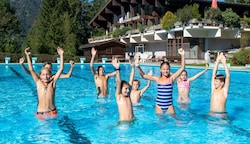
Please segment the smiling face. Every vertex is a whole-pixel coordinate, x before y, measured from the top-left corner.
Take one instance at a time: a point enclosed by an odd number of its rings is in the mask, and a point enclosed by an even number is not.
[[[214,85],[215,89],[222,87],[223,87],[224,83],[224,82],[218,79],[215,79],[214,81]]]
[[[161,66],[160,71],[162,76],[169,77],[170,75],[170,67],[167,63],[163,63]]]
[[[187,73],[184,69],[180,75],[180,79],[183,81],[187,80]]]
[[[134,90],[138,90],[138,89],[140,85],[138,80],[134,80],[132,84],[132,89]]]
[[[129,90],[129,85],[128,84],[124,84],[122,88],[122,95],[126,97],[130,96],[129,95],[130,89]]]
[[[121,84],[121,90],[120,91],[122,95],[126,97],[130,96],[130,88],[129,83],[125,82],[127,81],[122,81]]]
[[[49,69],[44,67],[44,69],[43,67],[40,73],[40,80],[43,82],[48,83],[50,81],[51,77],[51,71]]]
[[[97,72],[98,76],[103,76],[105,71],[103,70],[105,69],[101,66],[100,65],[97,69]]]
[[[214,86],[216,89],[224,86],[225,80],[225,76],[223,75],[216,75],[214,82]]]

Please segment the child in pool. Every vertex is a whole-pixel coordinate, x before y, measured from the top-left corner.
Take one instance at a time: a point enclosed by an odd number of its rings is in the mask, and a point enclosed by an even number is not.
[[[198,73],[192,77],[187,79],[187,71],[185,70],[182,71],[180,75],[177,79],[176,82],[177,80],[178,92],[178,103],[183,104],[188,104],[190,101],[189,95],[190,87],[190,83],[196,79],[200,76],[207,71],[208,67],[208,64],[206,64],[206,68],[202,71]]]
[[[70,78],[72,74],[74,66],[74,61],[72,60],[70,60],[70,65],[71,65],[70,69],[67,74],[62,74],[61,73],[60,78]],[[22,68],[25,72],[26,73],[31,75],[30,71],[24,66],[24,62],[25,58],[23,57],[19,59],[19,63],[21,64]],[[46,60],[43,64],[43,67],[45,67],[52,71],[52,63],[51,63],[47,61]],[[36,74],[39,75],[39,73]]]
[[[153,80],[157,82],[158,95],[156,99],[156,113],[168,113],[173,114],[175,113],[173,104],[172,100],[172,96],[173,82],[184,69],[185,65],[184,51],[182,48],[178,49],[178,52],[181,56],[181,67],[174,73],[170,75],[170,65],[168,62],[164,61],[161,63],[160,68],[161,76],[153,76],[144,74],[144,73],[140,67],[138,57],[135,64],[138,68],[140,75],[144,78],[149,80]]]
[[[150,84],[150,80],[149,79],[147,84],[143,89],[139,90],[140,84],[139,80],[135,79],[134,80],[134,75],[135,71],[134,64],[131,60],[129,60],[131,68],[130,79],[129,83],[130,85],[131,87],[132,85],[132,89],[130,93],[130,97],[133,104],[137,104],[140,103],[141,96],[142,96],[145,91],[149,88]],[[152,75],[152,71],[151,70],[148,74],[148,75]]]
[[[38,77],[37,73],[33,70],[33,68],[30,57],[31,51],[30,53],[30,48],[26,48],[25,51],[26,56],[28,64],[29,70],[33,79],[35,82],[37,87],[38,101],[38,106],[36,115],[38,119],[44,120],[45,119],[53,119],[57,117],[57,112],[55,104],[55,99],[54,101],[55,95],[56,83],[62,72],[64,67],[63,60],[63,54],[64,52],[62,48],[58,47],[57,50],[57,51],[60,56],[60,67],[55,75],[52,78],[51,70],[45,67],[42,68],[40,73]]]
[[[132,104],[130,96],[130,88],[129,83],[125,81],[121,81],[120,76],[120,65],[119,61],[115,58],[112,58],[112,63],[115,69],[116,73],[116,102],[118,107],[119,115],[119,121],[131,121],[135,119],[134,116]]]
[[[109,73],[105,75],[104,71],[104,67],[102,66],[98,66],[96,72],[94,71],[93,64],[95,56],[97,52],[98,51],[94,49],[96,48],[92,48],[91,50],[92,58],[91,56],[90,68],[92,73],[94,77],[95,84],[98,92],[98,96],[99,98],[103,98],[108,96],[108,79],[111,77],[116,75],[116,73],[115,72]]]
[[[211,92],[210,107],[210,113],[208,113],[212,116],[216,116],[217,118],[217,114],[220,114],[225,115],[226,113],[226,104],[230,82],[230,73],[226,63],[226,58],[225,56],[222,52],[218,54],[213,70],[211,82],[211,88],[212,94]],[[223,63],[221,64],[223,65],[225,70],[226,76],[219,74],[220,75],[216,75],[218,68],[219,63]],[[223,115],[222,117],[224,117]]]

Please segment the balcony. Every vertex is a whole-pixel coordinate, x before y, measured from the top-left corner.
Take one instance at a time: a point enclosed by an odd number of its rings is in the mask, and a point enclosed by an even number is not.
[[[89,43],[93,43],[98,42],[107,41],[113,39],[113,36],[111,35],[106,35],[104,36],[97,37],[89,38],[88,41]]]

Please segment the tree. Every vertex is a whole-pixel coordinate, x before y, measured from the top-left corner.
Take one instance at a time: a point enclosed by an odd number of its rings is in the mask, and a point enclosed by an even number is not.
[[[162,28],[166,30],[167,30],[171,29],[174,25],[174,24],[177,20],[176,16],[170,11],[167,11],[163,17],[162,24]]]
[[[66,59],[67,60],[74,56],[79,52],[78,48],[81,44],[86,43],[90,32],[89,33],[87,22],[88,22],[87,11],[85,10],[86,2],[84,1],[80,2],[79,0],[43,0],[42,6],[40,10],[39,14],[35,22],[32,27],[28,33],[27,37],[23,46],[23,48],[29,46],[35,49],[34,51],[38,53],[56,54],[56,46],[60,46],[64,48]]]
[[[209,9],[205,11],[205,16],[203,16],[207,19],[210,19],[216,21],[216,22],[220,22],[222,17],[222,13],[220,9],[218,8],[211,8],[213,7],[209,8]]]
[[[238,24],[239,18],[239,16],[234,12],[233,11],[231,8],[227,8],[223,13],[222,11],[222,18],[226,26],[227,24],[228,26],[231,25],[238,25],[239,23]]]
[[[200,16],[198,6],[195,2],[193,5],[186,5],[182,8],[177,10],[177,14],[176,14],[177,16],[180,20],[181,21],[185,23],[194,18],[196,19],[200,19],[201,15]]]
[[[92,18],[99,12],[102,7],[106,4],[107,0],[92,0],[90,3],[90,11],[89,12],[90,18]]]
[[[201,14],[200,16],[198,6],[196,3],[192,5],[192,18],[200,19],[201,18]]]
[[[10,53],[19,52],[18,45],[20,34],[19,22],[17,17],[15,16],[15,12],[13,8],[11,7],[9,2],[6,0],[0,0],[0,15],[1,19],[0,24],[0,51],[3,52],[8,52]]]

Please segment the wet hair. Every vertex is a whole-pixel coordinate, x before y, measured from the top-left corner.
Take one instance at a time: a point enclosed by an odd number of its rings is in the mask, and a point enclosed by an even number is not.
[[[103,68],[103,66],[98,66],[96,71],[99,77],[99,72],[100,68]]]
[[[188,71],[184,70],[180,73],[185,72],[187,77],[188,73],[186,72]]]
[[[168,61],[169,60],[162,60],[160,66],[160,68],[165,64],[169,66],[170,68],[170,65]]]
[[[168,65],[169,67],[169,71],[170,69],[170,65],[168,61],[169,60],[162,60],[161,65],[160,63],[160,67],[161,69],[163,65]],[[169,75],[166,77],[170,77],[170,73]],[[162,74],[161,75],[162,77]]]
[[[120,92],[122,92],[122,89],[124,85],[128,85],[129,87],[129,83],[126,81],[122,80],[121,83]]]
[[[138,82],[139,87],[140,85],[140,84],[139,80],[135,79],[134,78],[133,82]]]
[[[221,74],[217,75],[216,74],[215,79],[221,80],[219,81],[224,82],[225,82],[225,76]]]
[[[51,70],[46,67],[42,67],[40,73],[39,73],[40,75],[42,71],[45,70],[47,70],[51,75]]]
[[[47,65],[51,65],[52,68],[52,63],[47,61],[46,61],[44,62],[43,63],[43,67],[45,67]]]

